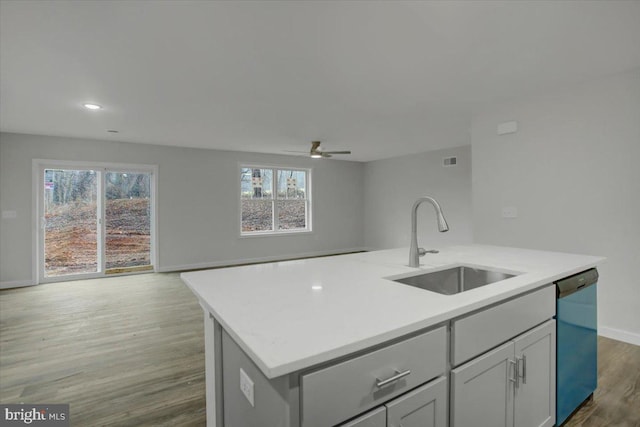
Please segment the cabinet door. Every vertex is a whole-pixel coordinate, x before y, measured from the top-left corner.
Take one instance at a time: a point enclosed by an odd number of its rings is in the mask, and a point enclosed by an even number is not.
[[[457,427],[513,427],[513,380],[515,375],[514,346],[513,342],[509,342],[451,371],[452,385],[451,393],[452,397],[451,406],[451,425]]]
[[[346,423],[339,427],[386,427],[386,408],[382,406],[375,409],[356,419]]]
[[[518,361],[518,385],[515,390],[514,415],[515,427],[549,427],[555,424],[555,367],[556,333],[555,320],[551,320],[524,334],[515,339],[515,355]]]
[[[387,410],[387,427],[447,427],[447,382],[445,377],[441,377],[398,398],[386,404]]]

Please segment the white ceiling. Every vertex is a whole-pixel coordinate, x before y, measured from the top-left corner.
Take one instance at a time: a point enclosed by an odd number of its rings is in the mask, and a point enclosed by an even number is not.
[[[367,2],[299,1],[268,2],[108,1],[2,1],[0,8],[0,129],[4,131],[246,151],[281,153],[285,150],[308,150],[310,141],[321,139],[325,150],[352,149],[350,160],[366,161],[470,143],[468,131],[471,112],[490,103],[640,67],[640,1],[557,1]],[[90,112],[81,107],[84,102],[95,102],[105,107],[101,112]]]

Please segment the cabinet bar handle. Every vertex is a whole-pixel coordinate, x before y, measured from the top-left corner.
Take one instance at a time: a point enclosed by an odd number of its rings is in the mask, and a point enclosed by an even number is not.
[[[526,364],[526,355],[523,355],[522,358],[522,365],[523,367],[522,372],[523,370],[522,380],[523,384],[526,384],[527,373]]]
[[[513,370],[513,376],[509,377],[509,381],[515,383],[515,388],[519,387],[519,378],[518,376],[519,360],[517,357],[515,361],[508,358],[508,362],[513,365],[514,369]]]
[[[401,372],[397,370],[393,370],[397,374],[387,379],[383,380],[376,378],[376,387],[380,388],[385,386],[402,378],[408,376],[411,372],[412,371],[408,370]]]

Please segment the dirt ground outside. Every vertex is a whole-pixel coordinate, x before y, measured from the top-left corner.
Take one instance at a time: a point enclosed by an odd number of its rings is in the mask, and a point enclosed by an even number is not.
[[[45,251],[45,269],[47,277],[72,274],[96,272],[98,268],[97,261],[97,225],[95,204],[68,204],[49,209],[46,216]],[[150,228],[149,199],[117,199],[106,201],[106,269],[150,265]]]
[[[273,226],[272,214],[272,201],[256,200],[242,200],[242,232],[261,231],[267,231],[272,230]],[[285,201],[275,201],[278,205],[278,212],[279,230],[285,230],[306,229],[306,202],[303,200],[287,200]]]

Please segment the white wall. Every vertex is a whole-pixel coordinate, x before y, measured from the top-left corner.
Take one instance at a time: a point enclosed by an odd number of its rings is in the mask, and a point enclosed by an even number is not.
[[[472,125],[473,185],[473,222],[475,242],[607,256],[608,260],[599,270],[601,274],[599,289],[599,322],[602,334],[640,344],[640,186],[640,69],[633,72],[581,85],[491,107],[474,116]],[[520,129],[516,134],[496,136],[496,124],[517,119]],[[518,207],[519,217],[515,219],[500,218],[503,205]]]
[[[440,203],[451,230],[445,233],[438,233],[435,213],[430,204],[421,205],[418,211],[418,232],[419,244],[427,249],[456,244],[470,243],[472,239],[471,214],[471,147],[467,145],[451,149],[446,149],[382,160],[367,163],[364,168],[365,224],[364,241],[367,248],[378,249],[398,247],[408,247],[410,243],[410,212],[413,204],[417,198],[426,195],[432,196]],[[454,167],[443,167],[443,157],[457,156],[458,164]]]
[[[363,244],[363,207],[362,188],[363,167],[361,163],[323,159],[318,161],[304,157],[286,156],[173,147],[4,133],[0,137],[0,210],[17,210],[17,219],[0,219],[0,285],[25,284],[32,281],[32,174],[31,170],[32,158],[158,165],[158,266],[161,271],[200,267],[261,259],[268,257],[281,258],[314,254],[334,253],[361,248]],[[312,168],[313,214],[313,234],[251,238],[239,238],[238,166],[240,162]]]

